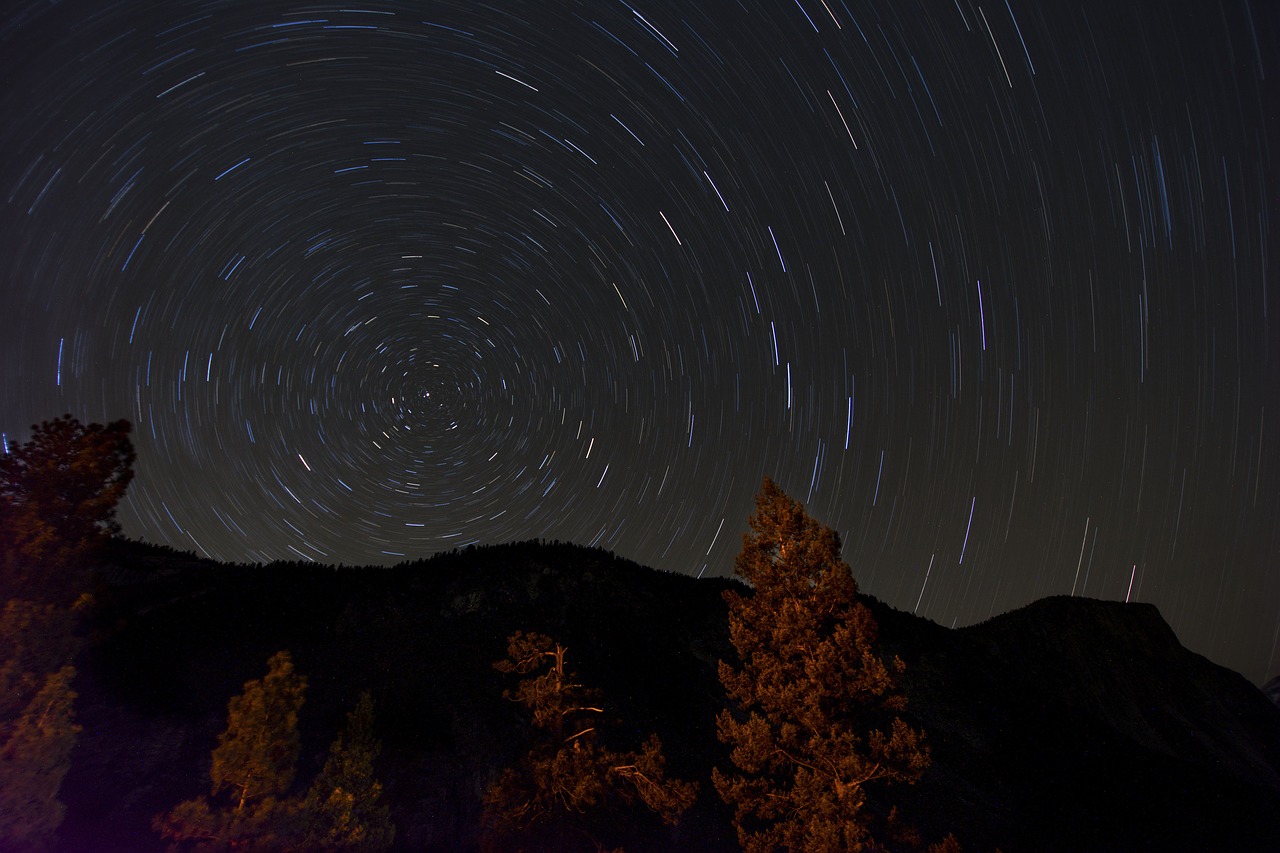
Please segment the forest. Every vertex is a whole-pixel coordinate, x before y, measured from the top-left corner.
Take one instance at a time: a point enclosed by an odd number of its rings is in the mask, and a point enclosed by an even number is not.
[[[1280,840],[1280,710],[1243,678],[1184,649],[1151,605],[1050,598],[968,629],[949,630],[861,595],[837,534],[766,477],[761,485],[731,580],[703,580],[651,570],[597,549],[539,541],[466,549],[391,568],[333,568],[310,564],[226,565],[123,538],[114,514],[134,474],[129,423],[84,424],[70,415],[40,424],[0,461],[0,850],[483,850],[636,850],[854,851],[1277,849]]]

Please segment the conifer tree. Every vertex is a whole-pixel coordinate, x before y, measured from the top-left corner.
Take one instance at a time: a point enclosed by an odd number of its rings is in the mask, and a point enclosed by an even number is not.
[[[75,674],[75,668],[67,666],[45,678],[43,685],[21,713],[0,728],[0,851],[43,851],[53,844],[55,834],[63,819],[65,807],[58,797],[59,790],[70,765],[70,754],[81,728],[74,723],[73,706],[76,695],[70,686]]]
[[[391,846],[395,833],[387,806],[381,802],[382,786],[374,774],[374,764],[382,748],[373,731],[374,707],[370,693],[363,692],[356,707],[349,715],[346,729],[332,745],[322,771],[311,787],[304,806],[307,829],[302,849],[320,851],[348,851],[366,853],[385,850]]]
[[[80,728],[73,722],[72,660],[80,644],[75,632],[77,612],[93,600],[83,592],[87,566],[82,558],[119,530],[114,511],[132,477],[133,455],[128,421],[85,425],[69,415],[33,426],[31,440],[8,448],[0,460],[0,600],[5,600],[0,616],[0,849],[38,850],[50,844],[66,810],[57,797]]]
[[[267,675],[263,679],[246,681],[242,693],[229,701],[227,726],[213,752],[211,769],[212,797],[186,801],[152,823],[157,832],[172,841],[194,843],[197,850],[280,850],[288,846],[288,840],[296,836],[298,803],[284,799],[294,778],[299,749],[298,715],[305,698],[306,679],[294,671],[290,653],[281,651],[269,658]]]
[[[639,752],[617,752],[601,742],[600,729],[604,711],[596,692],[580,683],[565,663],[567,648],[543,634],[517,632],[508,639],[508,657],[494,664],[500,672],[525,675],[515,690],[504,691],[504,696],[525,706],[532,713],[532,745],[517,766],[504,770],[484,795],[485,847],[491,850],[543,850],[604,849],[606,837],[616,846],[624,812],[641,802],[665,823],[674,825],[696,798],[696,784],[666,778],[664,757],[658,735],[650,735]]]
[[[299,712],[305,697],[306,679],[294,671],[291,656],[287,651],[279,651],[268,660],[268,674],[263,679],[246,682],[242,693],[229,701],[227,729],[220,735],[218,747],[213,751],[211,768],[212,792],[215,796],[225,789],[230,791],[239,811],[252,800],[285,794],[293,780],[300,747],[297,725]]]
[[[72,707],[75,695],[69,687],[76,670],[70,666],[80,642],[74,633],[75,615],[71,608],[11,598],[0,611],[0,851],[15,849],[38,849],[51,841],[65,811],[58,797],[58,789],[69,768],[70,753],[80,730],[73,722]]]
[[[713,782],[724,801],[735,809],[735,828],[746,853],[783,850],[817,853],[868,849],[873,840],[864,808],[866,785],[916,781],[930,762],[921,734],[896,716],[906,706],[895,680],[905,667],[898,658],[887,664],[876,651],[877,623],[860,601],[850,567],[841,559],[839,534],[809,517],[802,506],[765,477],[735,565],[736,574],[754,587],[750,594],[726,591],[731,638],[737,652],[738,664],[719,662],[719,676],[732,704],[717,718],[719,739],[730,747],[734,770],[714,772]]]
[[[106,425],[91,423],[86,425],[69,415],[33,426],[32,438],[0,457],[0,592],[6,597],[61,598],[81,592],[59,575],[75,560],[119,531],[115,510],[133,476],[134,451],[129,436],[132,427],[125,419]]]

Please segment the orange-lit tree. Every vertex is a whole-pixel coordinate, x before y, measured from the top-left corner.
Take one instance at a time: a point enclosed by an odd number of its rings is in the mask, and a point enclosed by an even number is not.
[[[0,458],[0,566],[3,570],[4,597],[61,598],[69,591],[73,597],[83,590],[67,589],[67,579],[58,577],[75,560],[120,530],[114,513],[132,478],[135,455],[129,436],[132,426],[123,419],[107,425],[92,423],[86,425],[69,415],[33,426],[32,437]]]
[[[70,755],[81,729],[74,721],[73,706],[76,695],[70,687],[76,669],[67,666],[46,677],[37,693],[17,714],[0,724],[0,851],[22,851],[28,853],[49,849],[55,841],[55,834],[63,819],[65,807],[58,797],[60,786],[70,766]]]
[[[211,769],[212,795],[184,802],[152,822],[158,834],[176,843],[192,844],[195,850],[284,850],[292,846],[299,833],[299,802],[285,798],[293,781],[299,752],[298,715],[305,698],[306,679],[294,671],[290,653],[281,650],[270,658],[266,677],[245,682],[242,693],[229,701],[227,726],[213,752]]]
[[[77,612],[89,599],[83,596],[74,608],[68,605],[84,592],[85,566],[80,559],[118,530],[114,511],[132,476],[133,453],[128,422],[84,425],[68,415],[33,427],[31,440],[7,449],[0,459],[0,672],[0,850],[41,850],[52,844],[66,808],[57,797],[80,729],[74,722],[73,659],[80,643],[74,633]]]
[[[75,615],[69,608],[11,598],[0,611],[0,851],[36,851],[51,846],[66,809],[57,794],[70,765],[70,755],[80,730],[73,718],[74,691],[70,688],[76,671],[70,664],[79,643],[73,632]]]
[[[596,692],[582,685],[565,663],[566,648],[545,635],[517,631],[508,640],[508,657],[494,664],[499,671],[527,676],[503,695],[525,706],[532,714],[532,744],[517,766],[505,769],[484,795],[485,849],[492,850],[597,850],[617,846],[632,807],[640,802],[665,823],[674,825],[696,797],[696,784],[666,777],[661,743],[656,734],[649,736],[639,751],[616,752],[601,742],[599,729],[604,712]]]
[[[850,567],[841,559],[839,534],[809,517],[802,506],[765,477],[735,565],[736,574],[754,587],[750,593],[727,591],[730,633],[739,661],[719,663],[719,674],[731,704],[718,718],[718,737],[731,748],[733,770],[714,772],[713,782],[724,801],[735,809],[735,826],[746,853],[781,850],[815,852],[865,850],[874,841],[865,809],[866,785],[917,781],[930,760],[921,733],[897,717],[906,702],[895,681],[905,667],[899,658],[886,663],[876,650],[877,624],[860,601]]]
[[[382,748],[374,733],[374,708],[370,693],[363,692],[356,707],[349,715],[346,729],[331,746],[327,760],[320,774],[313,783],[303,804],[305,831],[301,849],[311,851],[345,851],[349,853],[374,853],[390,848],[396,832],[390,820],[389,809],[382,801],[382,786],[375,776],[374,764]]]

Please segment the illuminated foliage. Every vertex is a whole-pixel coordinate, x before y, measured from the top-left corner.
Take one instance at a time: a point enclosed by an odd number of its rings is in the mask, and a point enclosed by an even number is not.
[[[225,789],[231,792],[239,810],[247,802],[264,797],[284,794],[292,783],[299,751],[298,714],[304,700],[306,678],[294,672],[291,657],[287,651],[280,651],[268,660],[268,673],[263,679],[246,681],[242,694],[230,699],[227,728],[220,737],[218,747],[214,750],[211,770],[212,792],[215,796]]]
[[[739,839],[747,853],[784,849],[814,853],[868,849],[873,840],[864,808],[866,784],[916,781],[930,762],[921,734],[896,716],[906,704],[894,681],[905,667],[899,658],[885,664],[875,649],[877,626],[868,609],[859,602],[851,569],[841,560],[839,534],[809,517],[802,506],[765,478],[734,571],[753,586],[752,593],[726,592],[731,638],[738,655],[737,666],[721,661],[718,674],[732,704],[717,718],[719,738],[730,747],[734,770],[714,773],[716,790],[734,810]]]
[[[6,599],[0,618],[0,850],[39,850],[51,845],[66,808],[57,797],[80,729],[73,720],[72,662],[79,644],[75,634],[76,611],[90,599],[82,594],[83,568],[75,562],[118,530],[114,512],[131,478],[134,458],[128,421],[85,425],[68,415],[33,427],[32,438],[0,457],[0,597]],[[75,608],[66,606],[79,595]]]
[[[73,706],[76,695],[69,686],[76,673],[74,668],[67,666],[45,677],[42,687],[20,713],[0,726],[0,851],[41,851],[51,846],[66,809],[58,797],[59,790],[70,765],[70,755],[81,729],[74,723]]]
[[[297,834],[299,802],[283,799],[294,778],[299,749],[298,715],[305,698],[306,679],[295,672],[288,651],[281,651],[269,658],[267,675],[263,679],[247,681],[241,694],[230,699],[227,726],[213,752],[211,769],[212,797],[186,801],[152,823],[157,832],[171,841],[193,843],[196,850],[280,850],[288,846],[287,840]]]
[[[355,710],[349,714],[346,729],[331,746],[324,768],[311,787],[304,805],[307,827],[302,849],[320,851],[360,851],[366,853],[385,850],[391,846],[395,832],[389,816],[389,808],[381,802],[382,786],[374,774],[374,764],[382,748],[373,731],[373,704],[371,696],[366,692],[361,695]]]
[[[80,728],[73,723],[74,692],[69,688],[76,671],[70,664],[80,644],[74,632],[76,614],[71,608],[11,598],[0,611],[0,850],[38,850],[50,844],[66,810],[58,798],[59,787],[70,766],[70,754]]]
[[[0,559],[3,563],[3,587],[7,596],[33,597],[30,587],[37,586],[42,593],[60,595],[67,592],[49,576],[119,531],[115,510],[133,476],[135,454],[129,436],[131,425],[123,419],[107,425],[81,423],[69,414],[34,426],[31,439],[0,458]]]
[[[641,802],[666,824],[674,824],[696,797],[696,785],[666,777],[661,741],[651,734],[639,752],[617,752],[601,743],[599,727],[604,714],[596,692],[582,685],[565,665],[566,647],[541,634],[517,632],[508,639],[508,657],[494,664],[498,671],[528,676],[504,696],[525,706],[532,714],[533,742],[517,766],[505,769],[484,795],[487,849],[553,850],[602,849],[605,836],[616,842],[626,810]]]

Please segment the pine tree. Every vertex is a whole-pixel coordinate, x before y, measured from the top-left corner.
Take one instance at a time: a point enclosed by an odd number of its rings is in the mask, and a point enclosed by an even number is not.
[[[132,477],[133,455],[128,421],[85,425],[68,415],[33,427],[32,439],[0,455],[0,599],[6,600],[0,615],[0,849],[38,850],[50,844],[66,810],[57,797],[80,728],[73,722],[72,660],[80,643],[75,634],[76,612],[92,600],[82,592],[86,567],[82,558],[119,530],[114,511]]]
[[[69,415],[33,426],[32,438],[0,458],[0,583],[2,597],[44,598],[58,600],[78,595],[77,581],[64,575],[77,559],[119,531],[115,510],[133,476],[134,451],[129,436],[131,425],[123,419],[104,426],[96,423],[83,424]]]
[[[508,657],[494,664],[499,671],[527,676],[503,696],[524,705],[532,714],[532,744],[517,766],[505,769],[487,791],[484,800],[487,849],[555,850],[602,849],[606,836],[616,843],[622,831],[619,818],[635,804],[642,803],[663,822],[674,825],[696,798],[696,785],[666,777],[661,741],[652,734],[638,752],[616,752],[601,742],[600,729],[604,711],[596,692],[582,684],[565,663],[567,648],[542,634],[517,632],[508,639]]]
[[[263,679],[246,681],[242,694],[230,699],[227,729],[220,735],[218,747],[213,751],[211,773],[213,796],[226,789],[231,792],[237,810],[243,809],[246,803],[265,797],[283,795],[292,783],[299,753],[298,714],[305,698],[306,678],[294,672],[291,656],[287,651],[279,651],[268,660],[268,674]]]
[[[0,851],[40,851],[52,846],[55,833],[63,819],[65,807],[58,797],[59,790],[70,765],[70,755],[81,728],[74,723],[73,706],[76,695],[70,686],[76,670],[68,666],[46,677],[42,687],[18,716],[5,724],[0,732]]]
[[[74,633],[75,613],[69,608],[11,598],[0,612],[0,850],[39,848],[50,842],[66,811],[58,798],[58,790],[69,767],[70,753],[80,730],[73,722],[72,709],[75,694],[69,687],[76,670],[70,665],[80,643]]]
[[[332,745],[322,772],[314,782],[307,796],[304,808],[307,830],[302,849],[321,851],[358,851],[362,853],[385,850],[391,846],[395,832],[389,816],[389,808],[381,802],[382,784],[374,776],[374,764],[382,748],[373,731],[373,702],[369,692],[363,692],[354,711],[349,714],[347,728]]]
[[[157,832],[174,842],[195,842],[198,849],[216,850],[283,849],[296,833],[298,803],[284,799],[294,778],[299,750],[298,715],[305,698],[306,678],[295,672],[289,652],[281,651],[269,658],[267,675],[263,679],[246,681],[242,693],[229,701],[227,726],[212,754],[211,797],[184,802],[152,823]]]
[[[802,506],[765,477],[735,565],[735,573],[753,586],[751,594],[726,591],[731,637],[739,658],[737,666],[721,661],[718,675],[732,703],[718,718],[718,735],[731,749],[734,771],[715,771],[713,781],[723,800],[734,808],[738,837],[747,853],[784,849],[809,853],[868,849],[873,840],[864,808],[866,784],[916,781],[930,762],[921,734],[896,716],[906,705],[895,681],[905,668],[899,658],[886,665],[876,650],[877,625],[859,598],[850,567],[841,560],[839,534],[809,517]]]

